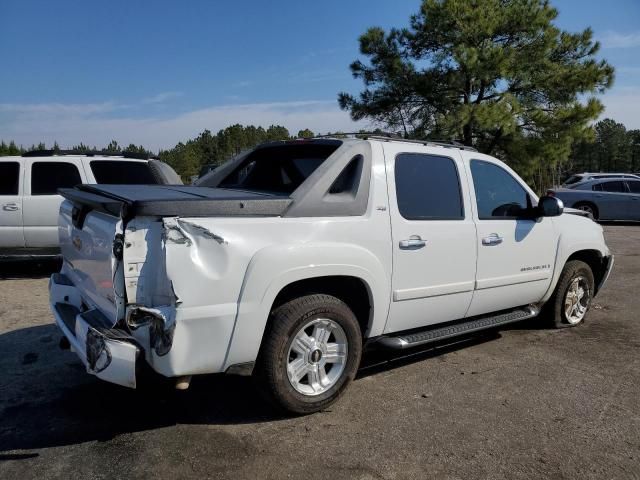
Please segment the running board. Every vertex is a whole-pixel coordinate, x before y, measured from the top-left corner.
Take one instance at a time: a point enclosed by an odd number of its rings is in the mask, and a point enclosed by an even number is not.
[[[539,314],[539,309],[533,306],[522,307],[495,315],[481,316],[440,327],[436,326],[428,329],[412,333],[401,334],[396,336],[384,336],[379,338],[376,343],[384,347],[395,349],[404,349],[437,341],[483,330],[505,325],[535,317]]]

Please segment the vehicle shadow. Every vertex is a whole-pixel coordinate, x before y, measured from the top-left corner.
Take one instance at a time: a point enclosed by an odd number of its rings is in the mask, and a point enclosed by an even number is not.
[[[53,273],[59,272],[62,265],[62,260],[58,257],[47,257],[45,258],[21,260],[7,259],[0,258],[0,279],[43,278],[48,277]]]
[[[637,227],[640,226],[640,221],[598,221],[599,224],[605,226],[633,226]]]
[[[189,390],[176,392],[171,381],[143,371],[138,390],[133,390],[107,383],[87,374],[73,353],[58,349],[60,335],[55,325],[41,325],[8,332],[0,335],[0,390],[4,392],[0,400],[0,462],[16,450],[30,450],[75,444],[91,441],[108,441],[122,434],[151,430],[182,424],[195,425],[225,425],[285,421],[290,418],[269,405],[261,398],[250,378],[227,375],[207,375],[195,377]],[[356,380],[438,356],[462,348],[499,338],[499,332],[490,332],[451,343],[397,352],[372,350],[366,353]]]

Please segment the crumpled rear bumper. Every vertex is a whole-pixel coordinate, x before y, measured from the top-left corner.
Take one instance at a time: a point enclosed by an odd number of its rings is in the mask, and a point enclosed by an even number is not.
[[[92,309],[81,311],[82,301],[77,288],[63,274],[53,274],[49,282],[50,298],[50,304],[56,323],[70,343],[71,347],[85,366],[88,373],[92,374],[103,380],[132,388],[136,388],[136,364],[141,350],[134,338],[123,330],[115,328],[109,328],[109,322],[98,310]]]

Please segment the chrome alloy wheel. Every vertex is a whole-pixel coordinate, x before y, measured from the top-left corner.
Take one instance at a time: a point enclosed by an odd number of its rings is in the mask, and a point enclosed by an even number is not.
[[[295,335],[289,348],[287,359],[287,373],[289,381],[295,390],[304,395],[313,396],[321,394],[335,385],[342,375],[347,361],[348,345],[346,333],[338,323],[330,319],[322,318],[316,318],[302,326]]]
[[[591,297],[591,294],[588,282],[584,277],[578,276],[572,280],[565,295],[564,309],[566,318],[569,324],[574,325],[582,321],[587,311]]]

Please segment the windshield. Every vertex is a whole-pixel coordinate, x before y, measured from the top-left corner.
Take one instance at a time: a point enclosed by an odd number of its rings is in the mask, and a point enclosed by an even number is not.
[[[91,169],[98,184],[157,184],[159,183],[154,176],[147,162],[137,162],[122,160],[94,160],[90,162]]]

